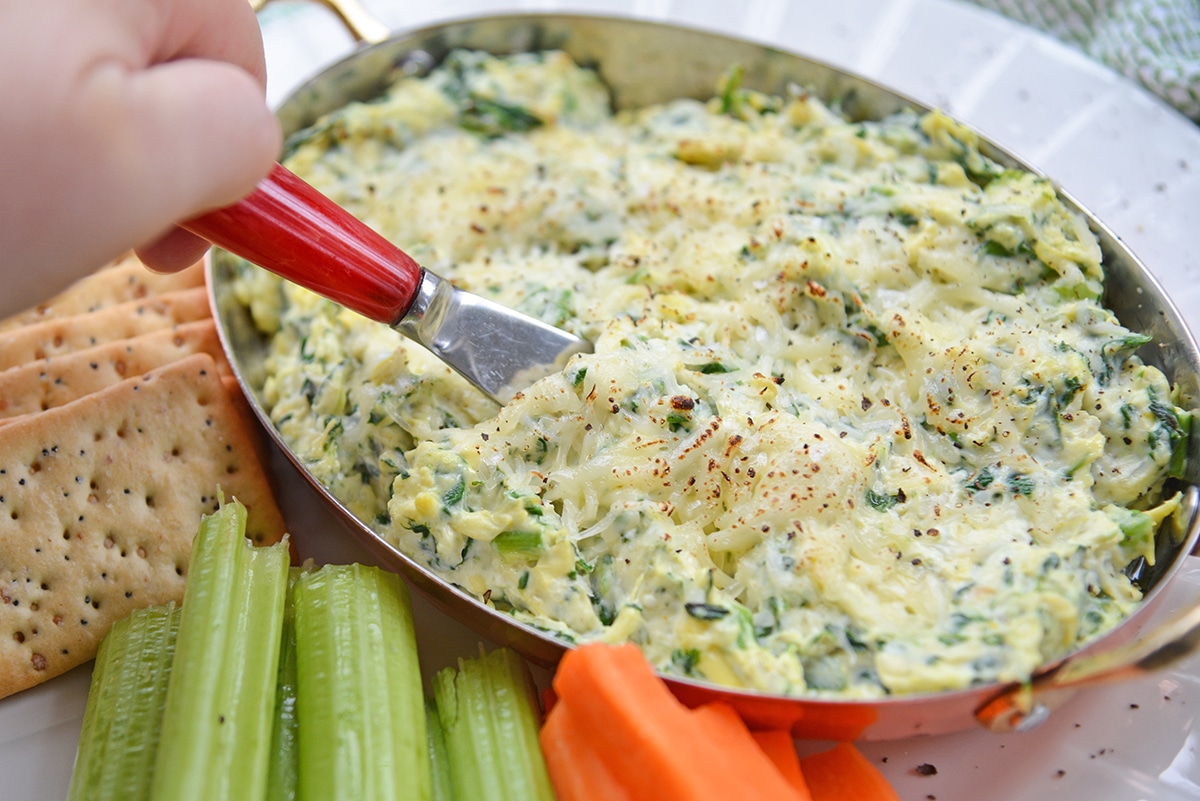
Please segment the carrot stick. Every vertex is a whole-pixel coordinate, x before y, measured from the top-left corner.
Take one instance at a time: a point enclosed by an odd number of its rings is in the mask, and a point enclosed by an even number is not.
[[[773,798],[801,801],[811,801],[799,769],[798,757],[794,757],[796,776],[800,778],[800,787],[788,780],[774,762],[760,746],[740,716],[729,704],[722,702],[711,702],[692,709],[693,716],[720,743],[723,750],[732,758],[735,769],[744,776],[744,780],[759,786]],[[795,753],[789,736],[788,747]]]
[[[706,726],[698,726],[693,713],[681,704],[654,672],[637,647],[631,644],[616,646],[589,644],[566,653],[553,680],[558,700],[555,708],[567,706],[591,745],[628,790],[632,801],[658,801],[665,798],[681,801],[744,799],[796,799],[795,792],[771,769],[778,781],[774,783],[742,768],[733,755],[742,751],[736,742]]]
[[[755,741],[769,759],[773,762],[784,778],[804,799],[811,801],[811,795],[802,771],[794,740],[788,731],[776,730],[755,731],[751,733]]]
[[[730,781],[715,777],[715,784],[729,789],[719,793],[702,771],[692,764],[712,765],[717,756],[708,742],[698,735],[686,708],[676,701],[652,670],[635,646],[585,645],[568,652],[561,661],[553,681],[558,707],[568,706],[612,772],[623,779],[637,778],[628,788],[633,801],[654,801],[665,798],[687,801],[709,797],[714,799],[738,797]]]
[[[545,687],[541,693],[541,702],[543,713],[548,715],[554,706],[557,700],[555,693],[552,687]]]
[[[570,709],[556,703],[545,719],[539,738],[550,776],[558,801],[629,801],[630,795],[611,772],[599,753],[591,746],[586,735],[575,722]]]
[[[866,759],[856,747],[849,743],[843,742],[828,750],[801,759],[801,770],[808,784],[813,801],[840,801],[844,799],[860,799],[864,801],[899,801],[899,797],[879,770]]]

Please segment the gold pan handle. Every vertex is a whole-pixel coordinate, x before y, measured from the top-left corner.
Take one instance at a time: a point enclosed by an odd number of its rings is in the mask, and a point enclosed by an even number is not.
[[[390,30],[357,0],[313,0],[332,11],[347,28],[356,41],[372,44],[386,40],[391,34]],[[249,0],[251,6],[256,12],[261,10],[270,0]]]
[[[1078,689],[1146,676],[1200,650],[1200,603],[1182,610],[1166,622],[1120,646],[1100,652],[1070,658],[1026,683],[1009,687],[977,710],[976,717],[981,724],[995,732],[1025,731],[1034,728],[1047,719],[1051,711],[1067,699]],[[1182,510],[1188,529],[1197,514],[1199,501],[1196,487],[1188,487]]]

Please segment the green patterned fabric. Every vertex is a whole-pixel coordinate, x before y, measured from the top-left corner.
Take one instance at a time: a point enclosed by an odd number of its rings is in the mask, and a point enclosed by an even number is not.
[[[977,4],[1033,26],[1084,52],[1144,86],[1195,121],[1200,121],[1200,0],[1016,0],[972,0]]]

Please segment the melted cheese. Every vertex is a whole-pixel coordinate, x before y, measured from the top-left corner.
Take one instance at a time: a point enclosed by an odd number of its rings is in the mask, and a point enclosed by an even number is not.
[[[435,573],[520,620],[572,641],[636,641],[659,669],[764,691],[856,696],[933,691],[1017,678],[1107,629],[1134,609],[1141,595],[1122,571],[1135,557],[1153,558],[1153,528],[1176,503],[1159,496],[1191,418],[1174,407],[1164,376],[1132,355],[1140,342],[1098,304],[1103,277],[1097,240],[1045,180],[998,168],[979,154],[973,135],[939,113],[849,124],[809,95],[766,98],[729,84],[709,105],[685,100],[613,116],[597,78],[557,53],[504,59],[460,52],[427,78],[403,78],[379,101],[349,106],[296,138],[288,165],[433,269],[459,285],[589,338],[597,347],[499,409],[400,335],[247,267],[239,289],[274,345],[264,392],[273,419],[302,460],[355,514]]]

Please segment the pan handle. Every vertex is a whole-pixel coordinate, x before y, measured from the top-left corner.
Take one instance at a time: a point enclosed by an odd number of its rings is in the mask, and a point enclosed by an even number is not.
[[[228,207],[215,210],[182,224],[184,228],[231,252],[376,321],[395,326],[404,316],[415,298],[423,270],[410,256],[278,163],[250,195]]]
[[[1139,639],[1113,650],[1065,661],[1060,667],[1035,677],[1029,684],[1018,685],[1006,690],[976,711],[977,720],[991,730],[1000,733],[1029,730],[1043,722],[1054,708],[1076,690],[1141,677],[1165,667],[1200,648],[1200,604],[1180,613],[1156,630],[1145,640]]]
[[[357,41],[373,44],[386,40],[391,34],[387,26],[375,17],[357,0],[314,0],[332,11]],[[250,5],[256,12],[262,9],[270,0],[250,0]]]
[[[1079,689],[1141,677],[1163,668],[1200,649],[1200,603],[1184,609],[1164,623],[1120,646],[1107,650],[1068,658],[1046,672],[1036,675],[1028,682],[1009,686],[978,709],[975,714],[977,720],[988,729],[1000,733],[1030,730],[1045,721],[1052,710]],[[1200,509],[1200,492],[1193,486],[1186,490],[1182,508],[1187,519],[1185,530],[1190,530]]]

